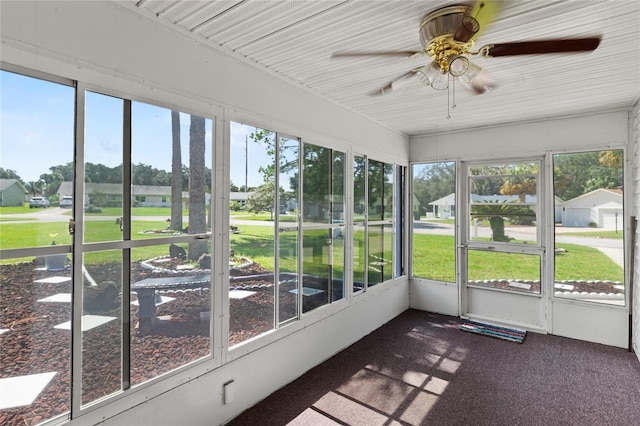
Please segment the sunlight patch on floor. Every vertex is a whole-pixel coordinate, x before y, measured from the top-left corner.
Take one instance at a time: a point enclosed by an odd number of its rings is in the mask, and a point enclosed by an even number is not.
[[[43,373],[21,376],[0,379],[0,410],[11,408],[31,405],[33,402],[44,389],[57,373],[54,372]]]
[[[93,315],[85,315],[82,317],[81,328],[82,331],[87,331],[100,326],[118,318],[112,317]],[[57,325],[53,328],[64,330],[71,330],[71,321],[68,321]]]
[[[59,293],[54,295],[46,297],[42,299],[39,299],[38,302],[49,303],[70,303],[71,301],[71,294],[69,293]]]
[[[347,424],[365,424],[371,426],[380,426],[393,424],[398,425],[398,422],[389,423],[389,417],[363,405],[362,404],[333,392],[329,392],[323,396],[320,400],[313,404],[313,407]]]
[[[36,283],[42,283],[57,284],[71,281],[71,277],[53,276],[52,277],[42,278],[44,279],[40,279],[33,281]]]

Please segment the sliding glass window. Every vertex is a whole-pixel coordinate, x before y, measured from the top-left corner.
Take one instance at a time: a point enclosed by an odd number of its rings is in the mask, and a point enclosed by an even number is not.
[[[303,162],[303,223],[303,285],[302,290],[303,312],[307,312],[323,305],[342,299],[344,295],[344,247],[343,232],[345,157],[344,153],[315,145],[305,143]]]
[[[283,149],[289,151],[287,156],[282,156],[292,169],[297,167],[298,140],[293,140],[288,144],[278,144],[277,134],[272,131],[239,123],[231,122],[230,174],[230,221],[229,334],[229,345],[233,346],[275,328],[276,294],[281,298],[282,320],[298,317],[296,296],[288,292],[275,292],[277,269],[277,249],[282,249],[284,257],[282,261],[283,274],[279,276],[283,282],[283,287],[297,288],[298,253],[297,240],[297,217],[295,213],[283,221],[284,229],[276,226],[278,195],[276,184],[277,177],[286,179],[286,172],[277,166],[277,152]],[[283,199],[289,197],[283,193]]]
[[[211,261],[209,244],[211,223],[206,201],[210,192],[213,119],[91,91],[53,76],[50,82],[0,70],[2,134],[0,232],[0,342],[1,386],[0,416],[9,424],[35,424],[69,412],[72,417],[102,399],[211,355],[212,320]]]
[[[393,164],[376,161],[363,156],[355,155],[353,164],[354,172],[353,191],[354,195],[353,216],[353,289],[354,293],[394,278],[394,256],[396,248],[396,241],[394,229],[394,203],[395,189]]]
[[[0,76],[0,338],[0,423],[10,425],[40,423],[69,412],[71,408],[71,375],[72,267],[71,236],[68,231],[70,208],[61,208],[60,186],[63,181],[73,181],[75,92],[71,81],[46,81],[2,70]]]
[[[344,252],[343,235],[345,154],[328,148],[302,142],[297,138],[233,121],[231,127],[230,190],[230,275],[229,306],[230,318],[229,345],[233,346],[297,319],[303,314],[344,297]]]

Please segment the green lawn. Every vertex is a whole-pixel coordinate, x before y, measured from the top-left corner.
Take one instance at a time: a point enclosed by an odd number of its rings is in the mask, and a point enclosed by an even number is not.
[[[30,222],[24,223],[0,224],[0,249],[49,246],[53,240],[57,245],[71,244],[71,236],[68,232],[68,224],[64,222]],[[85,242],[117,241],[121,239],[121,233],[119,225],[115,221],[110,220],[85,222]],[[140,232],[151,230],[161,230],[167,228],[167,223],[162,221],[132,221],[132,239],[144,239],[157,237],[157,235],[147,235]]]
[[[567,251],[557,253],[555,257],[556,261],[556,280],[607,280],[624,282],[624,273],[623,268],[618,265],[600,251],[594,248],[584,246],[569,244],[557,244],[555,248],[560,248]]]
[[[18,214],[33,213],[53,208],[59,208],[57,207],[51,207],[44,209],[30,209],[28,203],[26,203],[22,206],[0,206],[0,215],[9,214]]]
[[[171,209],[168,207],[131,207],[132,216],[136,217],[141,216],[165,216],[170,219],[171,215]],[[122,216],[122,207],[101,207],[102,212],[98,213],[86,213],[87,216]],[[184,217],[188,215],[188,209],[183,209],[182,213]]]
[[[243,220],[266,221],[272,221],[275,219],[268,213],[263,213],[257,214],[244,211],[240,211],[236,212],[231,212],[230,216],[232,219]],[[297,222],[297,215],[280,215],[279,222]]]
[[[414,276],[449,282],[455,282],[455,239],[453,236],[420,234],[414,234],[413,249],[413,272]]]
[[[623,281],[623,269],[597,249],[578,245],[558,244],[558,248],[567,250],[556,255],[556,280],[582,279]],[[452,236],[416,234],[414,238],[414,262],[413,267],[415,276],[451,282],[455,282],[455,242]],[[67,222],[29,222],[13,224],[0,223],[0,249],[47,246],[53,241],[49,234],[57,234],[53,238],[57,244],[71,244],[71,236],[67,233]],[[499,253],[474,251],[471,260],[475,279],[502,278],[538,278],[538,256],[506,255]],[[239,234],[232,234],[230,244],[236,255],[248,257],[272,270],[274,266],[274,227],[241,225]],[[304,267],[306,271],[323,274],[330,262],[327,230],[307,230],[304,235],[303,250],[306,257]],[[111,220],[85,222],[85,242],[118,241],[121,237],[119,225]],[[280,266],[282,271],[296,271],[298,251],[297,242],[297,231],[280,232]],[[142,231],[166,229],[166,221],[143,221],[137,220],[132,222],[132,232],[134,239],[148,239],[156,236],[141,234]],[[168,254],[166,244],[133,250],[135,260]],[[341,239],[334,239],[334,266],[342,265],[344,258]],[[383,233],[372,233],[372,237],[380,238],[380,244],[371,243],[371,247],[381,247],[380,257],[391,257],[384,249],[388,244]],[[96,260],[119,259],[118,250],[87,256]],[[357,252],[356,257],[360,258],[364,255]],[[362,268],[356,265],[356,274]]]
[[[231,235],[230,246],[236,256],[248,257],[270,270],[274,270],[274,228],[269,226],[253,226],[243,225],[239,227],[240,233]],[[327,276],[329,261],[328,256],[329,250],[327,230],[305,230],[304,235],[303,248],[305,255],[303,267],[306,273],[322,276]],[[285,272],[297,272],[297,255],[298,251],[297,244],[297,231],[280,232],[280,271]],[[344,260],[343,239],[334,239],[333,254],[334,275],[342,273]]]
[[[595,231],[573,232],[556,232],[556,236],[564,236],[587,237],[605,238],[616,239],[623,239],[624,234],[622,230],[616,232],[615,230],[601,231],[593,230]]]
[[[556,280],[599,280],[624,281],[623,269],[614,262],[606,255],[594,248],[570,244],[558,244],[557,247],[567,250],[556,255]],[[453,236],[448,236],[421,234],[414,234],[414,251],[413,270],[415,276],[449,282],[455,282],[455,241]],[[526,279],[538,279],[538,256],[514,255],[509,255],[502,253],[473,251],[470,260],[473,271],[473,279],[494,279],[503,278]]]

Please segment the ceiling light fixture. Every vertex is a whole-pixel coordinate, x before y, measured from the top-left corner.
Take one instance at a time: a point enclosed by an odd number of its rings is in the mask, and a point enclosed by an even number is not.
[[[471,83],[481,70],[479,66],[473,63],[465,56],[473,46],[473,38],[480,29],[480,25],[476,19],[469,15],[471,8],[465,5],[456,5],[439,9],[425,16],[420,27],[420,36],[425,52],[435,60],[430,64],[414,71],[421,82],[437,90],[446,90],[450,88],[449,79],[454,86],[455,79],[459,78],[466,87],[472,88]],[[453,107],[455,107],[455,91],[453,91]],[[447,118],[451,117],[448,112]]]
[[[598,35],[580,38],[562,38],[492,44],[485,45],[475,51],[471,51],[476,37],[491,23],[501,7],[501,2],[493,0],[476,0],[473,5],[450,5],[436,10],[428,14],[422,19],[419,33],[423,50],[415,51],[411,50],[372,52],[350,52],[334,53],[331,57],[358,57],[373,56],[406,57],[430,56],[431,64],[414,68],[392,80],[380,89],[371,94],[384,95],[393,91],[395,84],[416,75],[423,84],[440,91],[448,90],[448,100],[454,99],[451,108],[455,107],[455,87],[457,79],[476,94],[485,93],[496,85],[482,72],[482,68],[469,60],[467,56],[497,57],[525,55],[585,52],[591,52],[599,46],[602,36]]]

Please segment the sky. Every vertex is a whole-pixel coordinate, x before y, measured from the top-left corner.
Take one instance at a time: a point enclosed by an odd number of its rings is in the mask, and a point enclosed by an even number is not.
[[[74,157],[74,88],[23,76],[5,71],[0,71],[0,167],[13,170],[26,182],[37,181],[41,175],[50,172],[49,167],[71,163]],[[122,164],[123,146],[122,138],[123,128],[123,99],[93,92],[85,92],[85,162],[114,167]],[[132,102],[132,163],[137,164],[141,163],[171,172],[171,115],[169,109],[138,102]],[[258,170],[274,161],[268,154],[264,144],[253,141],[250,135],[260,129],[246,124],[231,122],[230,180],[238,187],[245,185],[245,179],[251,188],[263,184],[263,176]],[[188,114],[180,113],[182,152],[182,163],[188,166],[189,156],[188,147],[190,118]],[[213,120],[207,119],[205,124],[207,145],[205,161],[207,167],[212,168],[212,152]],[[281,185],[287,189],[288,177],[283,175]]]

